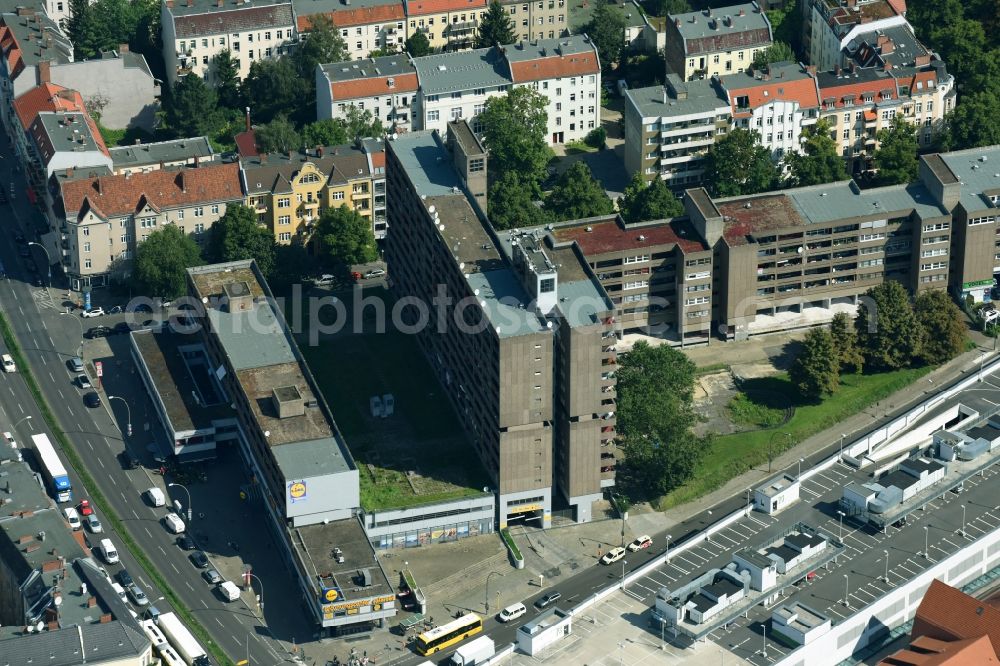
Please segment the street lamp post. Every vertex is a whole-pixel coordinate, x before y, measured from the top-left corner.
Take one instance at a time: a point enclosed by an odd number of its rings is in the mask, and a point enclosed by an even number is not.
[[[192,509],[191,496],[189,491],[183,484],[172,482],[167,484],[168,487],[178,487],[184,490],[187,496],[188,501],[187,506],[187,519],[190,524],[192,521]]]
[[[925,542],[924,555],[925,559],[929,559],[929,550],[928,537],[929,527],[926,525],[924,525],[923,528],[925,536]]]
[[[490,610],[489,599],[489,583],[491,578],[495,575],[502,577],[505,575],[497,571],[493,571],[488,574],[486,581],[485,604],[485,610],[488,614]],[[499,591],[497,591],[497,592],[499,596]]]
[[[846,608],[850,606],[848,597],[849,591],[849,581],[848,574],[843,574],[845,581],[845,592],[843,604]]]
[[[763,631],[762,640],[762,656],[765,660],[767,659],[766,628],[766,622],[762,626],[762,633]]]
[[[625,589],[625,575],[627,562],[626,560],[622,560],[622,578],[621,587],[624,592]]]
[[[34,245],[42,249],[46,256],[47,268],[47,282],[48,286],[51,286],[51,263],[50,256],[47,250],[42,244],[32,241],[31,241],[26,244],[30,246]]]
[[[798,468],[797,479],[800,479],[801,475],[801,466],[803,462],[805,462],[804,458],[799,458],[798,463]]]
[[[751,509],[751,502],[750,498],[751,488],[747,486],[747,499],[746,503],[747,507],[746,510],[746,514],[748,517]]]
[[[884,580],[888,585],[889,581],[889,575],[888,577],[889,569],[888,565],[889,561],[889,555],[888,550],[884,549],[883,551],[885,563],[885,573]]]
[[[961,505],[962,513],[962,525],[960,534],[964,539],[966,536],[966,506],[964,503]]]
[[[16,433],[19,425],[24,422],[33,419],[32,415],[28,415],[19,420],[15,423],[13,427],[13,431]]]
[[[843,519],[845,515],[843,511],[838,510],[837,512],[839,517],[839,539],[842,544],[843,541]]]
[[[978,382],[982,382],[983,363],[985,358],[986,354],[985,352],[981,352],[979,359],[979,367]]]
[[[124,398],[117,396],[107,395],[108,400],[120,400],[125,406],[127,411],[126,436],[132,436],[132,427],[130,411],[130,407],[128,403]]]
[[[242,574],[247,577],[247,586],[253,589],[249,579],[256,579],[260,587],[260,594],[255,597],[261,612],[263,612],[264,600],[264,593],[263,584],[259,577],[248,571]]]
[[[843,449],[844,441],[846,437],[846,434],[841,434],[840,443],[840,445],[839,462],[843,463]]]

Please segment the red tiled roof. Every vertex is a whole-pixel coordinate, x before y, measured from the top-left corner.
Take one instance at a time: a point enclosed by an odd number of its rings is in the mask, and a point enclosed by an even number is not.
[[[12,80],[16,78],[25,67],[19,46],[13,32],[5,25],[0,28],[0,46],[7,61],[7,69],[9,77]]]
[[[370,153],[373,168],[382,168],[384,169],[386,165],[385,152],[384,150],[378,150],[380,151]]]
[[[733,32],[721,32],[715,35],[685,39],[684,44],[685,53],[688,57],[701,54],[725,52],[770,45],[772,37],[768,28],[757,28]]]
[[[77,91],[69,90],[59,84],[45,83],[24,93],[14,101],[14,106],[23,128],[26,132],[35,118],[41,112],[86,112],[81,95]]]
[[[936,579],[931,582],[917,610],[911,635],[915,637],[924,636],[940,640],[949,641],[977,638],[984,635],[990,637],[995,657],[1000,657],[997,651],[1000,647],[1000,610]]]
[[[236,134],[234,138],[236,144],[237,150],[241,157],[255,157],[259,155],[257,148],[256,139],[253,129]]]
[[[376,25],[387,22],[405,20],[405,15],[402,2],[392,4],[383,4],[370,7],[359,7],[347,9],[340,9],[324,13],[339,28],[368,25]],[[322,13],[298,14],[297,19],[298,32],[309,32],[311,25],[311,17]]]
[[[393,76],[374,76],[369,78],[340,81],[331,83],[331,95],[334,100],[345,100],[376,96],[402,91],[407,92],[415,92],[418,88],[418,82],[416,73],[407,73]],[[388,84],[388,78],[394,78],[394,86],[390,88]]]
[[[628,250],[668,245],[677,245],[685,252],[699,252],[707,249],[703,242],[688,225],[675,221],[658,225],[632,228],[619,224],[615,218],[602,222],[596,222],[589,225],[557,228],[552,233],[558,242],[576,241],[587,257]]]
[[[784,228],[803,226],[805,223],[797,211],[792,201],[783,194],[750,197],[724,202],[715,202],[718,209],[723,216],[724,224],[723,236],[731,246],[747,244],[747,236]]]
[[[904,0],[888,0],[888,3],[899,16],[904,16],[907,10],[906,1]]]
[[[83,212],[88,205],[104,217],[132,214],[139,210],[144,201],[160,209],[212,202],[239,200],[243,198],[237,162],[226,164],[213,164],[178,170],[158,170],[126,176],[106,176],[68,181],[62,184],[62,196],[66,212]]]
[[[516,82],[533,81],[568,76],[597,73],[600,69],[595,53],[579,53],[562,57],[556,56],[524,61],[511,62],[512,79]]]
[[[851,99],[854,106],[863,103],[861,99],[867,94],[872,96],[876,101],[881,102],[881,91],[891,91],[890,99],[898,99],[898,94],[895,83],[890,77],[885,79],[850,82],[845,81],[834,85],[826,85],[820,88],[820,98],[824,100],[831,98],[835,100],[835,107],[843,107],[845,98]]]
[[[773,79],[763,85],[756,85],[742,88],[726,86],[733,109],[734,116],[743,117],[751,115],[752,110],[775,100],[790,101],[797,101],[802,109],[815,108],[819,106],[819,98],[814,79],[808,77],[801,79],[793,80]],[[748,108],[737,111],[736,98],[746,96],[750,99]]]
[[[486,0],[421,0],[418,2],[411,2],[407,3],[407,15],[412,17],[432,14],[436,14],[473,9],[480,9],[485,8],[487,4]]]
[[[922,636],[912,640],[910,646],[896,652],[879,662],[879,666],[988,666],[1000,664],[988,636],[984,635],[977,638],[955,641],[943,641]]]

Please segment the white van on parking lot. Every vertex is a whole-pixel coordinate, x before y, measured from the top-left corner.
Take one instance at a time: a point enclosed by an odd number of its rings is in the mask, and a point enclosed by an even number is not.
[[[526,608],[524,604],[520,603],[516,603],[502,609],[497,616],[499,621],[504,622],[509,622],[521,617],[526,613]]]
[[[165,497],[163,491],[157,487],[151,487],[145,491],[144,495],[152,506],[157,507],[165,506]]]
[[[110,539],[102,539],[100,543],[100,549],[103,559],[109,564],[113,564],[119,562],[119,556],[115,547]]]

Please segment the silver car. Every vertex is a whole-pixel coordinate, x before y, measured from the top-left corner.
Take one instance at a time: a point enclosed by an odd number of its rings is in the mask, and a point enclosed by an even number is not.
[[[83,372],[84,368],[83,360],[79,357],[72,357],[69,361],[70,368],[75,372]]]
[[[126,590],[128,595],[136,606],[142,606],[148,605],[149,601],[148,598],[142,589],[137,584],[133,583],[126,588]]]
[[[92,513],[87,515],[84,519],[88,529],[93,533],[103,533],[103,528],[102,524],[98,518],[96,514]]]

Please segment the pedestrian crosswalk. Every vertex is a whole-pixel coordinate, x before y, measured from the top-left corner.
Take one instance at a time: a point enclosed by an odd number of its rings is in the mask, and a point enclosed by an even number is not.
[[[38,307],[41,308],[56,310],[60,309],[46,288],[37,288],[31,290],[32,297]]]

